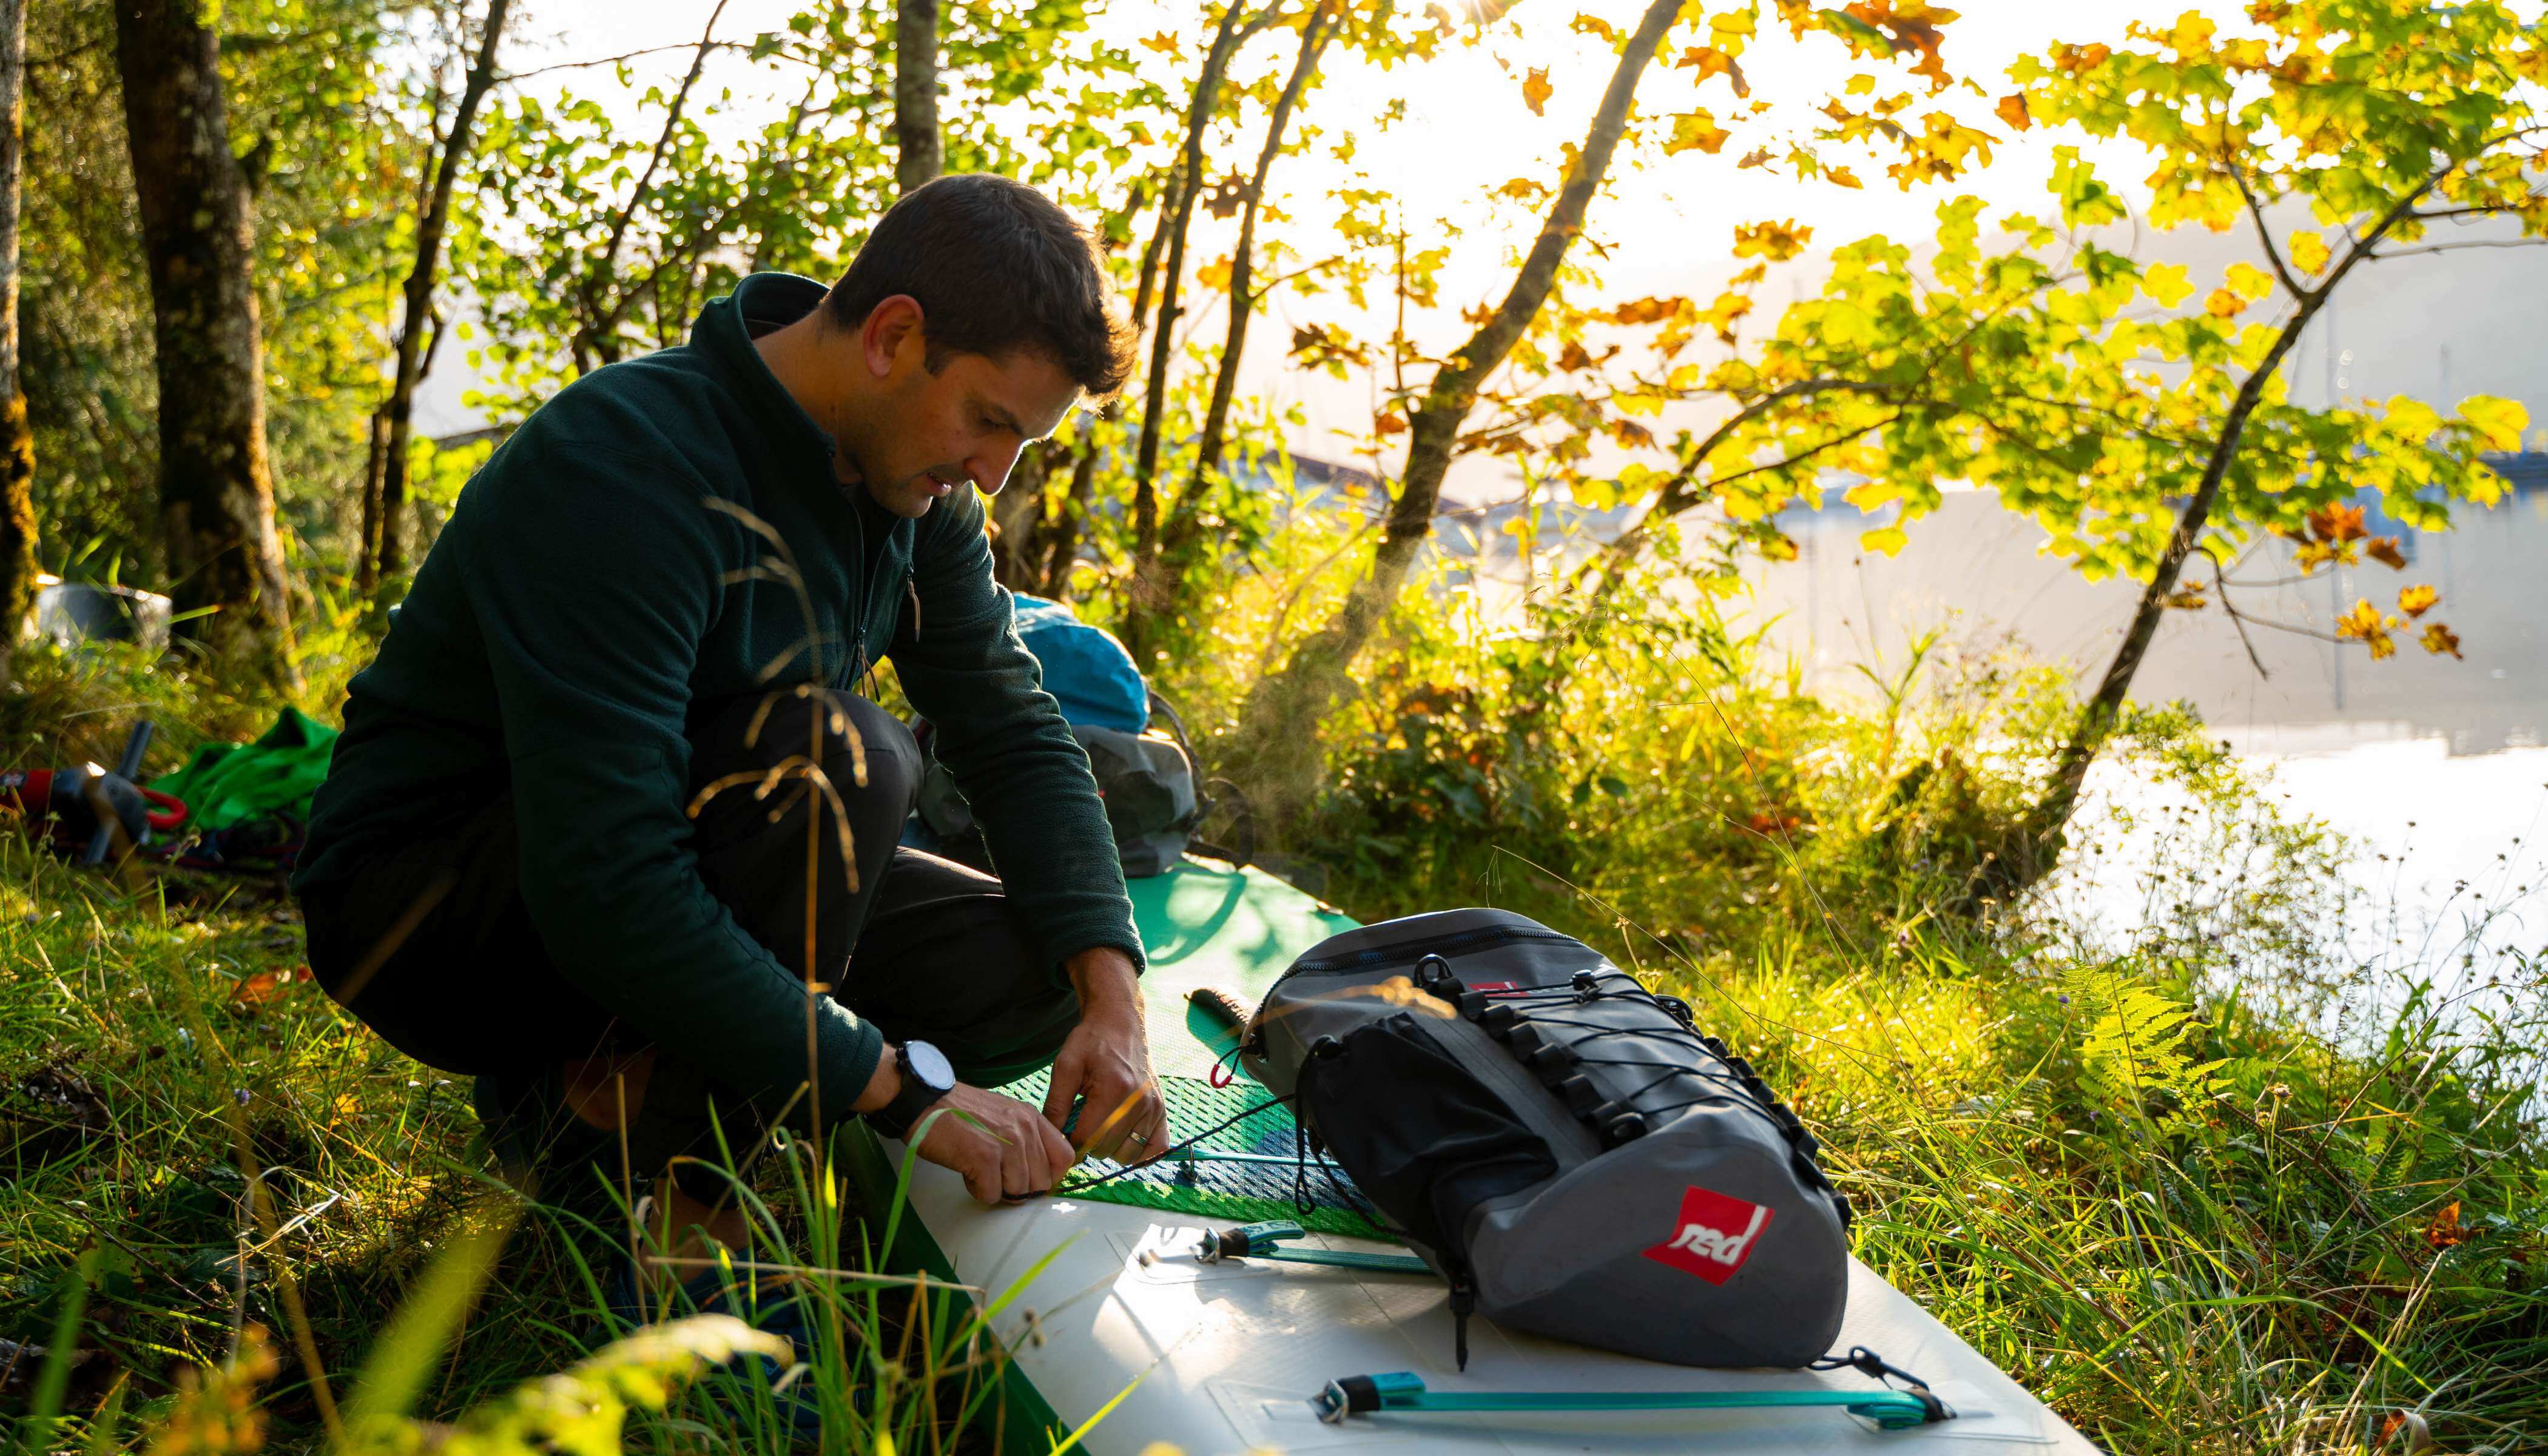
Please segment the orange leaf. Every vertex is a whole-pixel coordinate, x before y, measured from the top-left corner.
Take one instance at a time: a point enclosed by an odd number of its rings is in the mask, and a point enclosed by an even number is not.
[[[1375,428],[1377,433],[1386,436],[1404,432],[1410,427],[1404,417],[1395,413],[1382,413],[1375,416]]]
[[[2234,318],[2247,307],[2247,301],[2237,294],[2226,288],[2220,288],[2213,291],[2205,300],[2205,311],[2212,316],[2225,319]]]
[[[2399,537],[2372,537],[2366,539],[2362,548],[2365,554],[2395,570],[2405,570],[2409,562],[2402,551]]]
[[[1764,166],[1773,158],[1771,148],[1764,146],[1745,154],[1738,162],[1738,170]]]
[[[265,1005],[283,996],[292,982],[312,978],[308,966],[300,966],[291,971],[262,971],[254,973],[238,983],[231,992],[231,999],[235,1004],[252,1007]]]
[[[2460,640],[2446,625],[2437,622],[2426,625],[2419,642],[2428,653],[2438,656],[2446,653],[2456,659],[2461,659]]]
[[[1141,45],[1163,54],[1173,55],[1177,53],[1179,46],[1178,39],[1171,33],[1163,30],[1141,41]]]
[[[1685,48],[1677,65],[1684,68],[1696,68],[1698,73],[1693,82],[1702,83],[1711,75],[1726,74],[1737,97],[1748,97],[1751,89],[1741,67],[1734,57],[1719,49],[1707,46],[1691,46]]]
[[[2027,101],[2023,93],[2013,93],[2000,99],[1995,108],[1997,115],[2014,130],[2022,132],[2031,129],[2032,120]]]
[[[2333,542],[2351,541],[2362,538],[2366,534],[2363,522],[2364,512],[2362,507],[2337,503],[2312,512],[2308,518],[2311,529],[2320,539]]]
[[[1651,297],[1622,304],[1608,314],[1608,322],[1631,326],[1657,323],[1677,317],[1687,305],[1687,300],[1676,297]]]
[[[1523,99],[1534,115],[1544,116],[1544,106],[1553,94],[1553,88],[1547,78],[1546,67],[1531,68],[1527,73],[1522,88]]]
[[[2418,584],[2402,589],[2399,594],[2399,608],[2410,617],[2418,617],[2437,602],[2438,594],[2435,589],[2428,585]]]
[[[2467,1235],[2460,1224],[2461,1203],[2455,1200],[2441,1210],[2428,1222],[2423,1230],[2425,1240],[2436,1249],[2448,1248],[2464,1241]]]

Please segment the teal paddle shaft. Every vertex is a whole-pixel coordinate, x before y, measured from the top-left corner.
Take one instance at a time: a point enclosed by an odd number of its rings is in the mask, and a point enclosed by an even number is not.
[[[1208,1233],[1196,1253],[1206,1262],[1240,1258],[1334,1266],[1384,1272],[1431,1275],[1434,1271],[1420,1257],[1327,1249],[1286,1247],[1284,1241],[1304,1236],[1300,1225],[1287,1221],[1270,1221]]]
[[[1868,1419],[1882,1429],[1906,1429],[1952,1417],[1952,1412],[1932,1395],[1887,1389],[1855,1393],[1834,1391],[1680,1392],[1494,1392],[1432,1393],[1410,1372],[1345,1378],[1331,1383],[1314,1402],[1323,1422],[1340,1424],[1353,1415],[1386,1411],[1488,1412],[1555,1411],[1564,1412],[1684,1410],[1835,1407]]]

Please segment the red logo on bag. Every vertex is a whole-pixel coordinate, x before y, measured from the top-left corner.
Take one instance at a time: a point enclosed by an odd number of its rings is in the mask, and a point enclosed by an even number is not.
[[[1693,1186],[1686,1189],[1673,1234],[1666,1241],[1644,1251],[1645,1256],[1720,1286],[1738,1272],[1753,1251],[1772,1217],[1771,1209]]]

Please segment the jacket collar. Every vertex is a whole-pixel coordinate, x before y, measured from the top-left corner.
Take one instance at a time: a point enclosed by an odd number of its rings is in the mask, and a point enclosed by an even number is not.
[[[761,272],[743,277],[731,294],[709,301],[695,320],[689,342],[694,349],[724,371],[770,433],[769,443],[775,447],[809,450],[829,480],[835,443],[777,380],[754,345],[755,334],[801,319],[818,306],[828,289],[815,279],[779,272]]]

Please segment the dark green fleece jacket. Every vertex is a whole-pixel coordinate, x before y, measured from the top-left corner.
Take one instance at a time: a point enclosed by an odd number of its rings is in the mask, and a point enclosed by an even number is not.
[[[993,582],[980,497],[960,489],[916,522],[895,517],[835,478],[832,442],[768,371],[751,337],[809,313],[823,285],[789,275],[760,274],[705,308],[686,344],[590,373],[529,416],[464,489],[372,666],[354,680],[329,776],[318,794],[294,886],[304,892],[341,882],[378,851],[451,828],[508,785],[517,810],[521,894],[559,970],[639,1032],[738,1089],[789,1088],[804,1075],[805,1032],[802,979],[753,941],[701,882],[690,847],[686,724],[695,708],[811,681],[846,690],[879,657],[890,660],[911,702],[938,726],[936,749],[974,806],[1008,893],[1054,962],[1101,945],[1141,956],[1117,854],[1089,767],[1013,628],[1011,595]],[[879,1054],[881,1034],[830,999],[819,998],[818,1066],[826,1088],[863,1088]],[[745,579],[784,555],[804,585]]]

